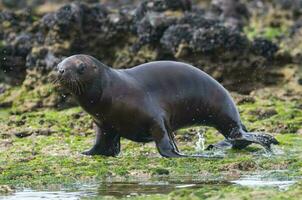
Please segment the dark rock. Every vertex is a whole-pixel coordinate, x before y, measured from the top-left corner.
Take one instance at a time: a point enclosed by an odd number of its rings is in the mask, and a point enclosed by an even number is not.
[[[209,14],[215,15],[211,17],[213,18],[217,18],[223,21],[225,25],[234,29],[239,29],[241,30],[246,23],[247,23],[250,16],[250,14],[248,10],[246,5],[239,0],[213,0],[211,3],[211,11],[213,11]]]
[[[0,3],[7,8],[14,9],[21,9],[25,8],[34,7],[45,3],[47,1],[45,0],[0,0]]]
[[[169,26],[169,28],[165,31],[163,36],[161,40],[161,44],[172,53],[176,53],[177,48],[180,44],[184,42],[189,44],[190,49],[194,52],[200,52],[206,54],[211,54],[216,55],[222,52],[231,51],[235,52],[239,50],[241,52],[249,48],[249,43],[246,37],[242,36],[239,32],[221,25],[218,21],[208,19],[201,15],[203,12],[199,10],[200,15],[197,15],[197,13],[187,13],[183,18],[179,20],[177,24]]]
[[[19,85],[28,73],[36,70],[44,76],[50,72],[64,57],[76,54],[83,53],[92,55],[111,66],[125,68],[149,61],[161,59],[178,60],[190,63],[202,69],[216,78],[229,88],[233,89],[239,83],[246,93],[255,88],[253,83],[255,79],[259,82],[259,77],[256,72],[259,66],[265,67],[274,57],[278,49],[277,45],[261,38],[251,41],[241,32],[241,28],[249,18],[249,13],[245,4],[238,0],[212,1],[210,9],[193,6],[190,0],[145,0],[140,2],[136,9],[132,6],[119,6],[125,3],[116,3],[102,4],[83,3],[78,1],[74,3],[68,3],[52,13],[48,13],[43,16],[35,16],[30,10],[12,11],[0,11],[0,59],[6,59],[1,63],[0,68],[6,72],[1,77],[8,77],[10,73],[13,77],[23,73],[23,78],[19,78]],[[243,77],[244,73],[249,73],[249,79]],[[28,88],[32,89],[34,84],[30,84]],[[35,80],[41,80],[40,76]],[[134,51],[130,51],[133,46]],[[127,0],[133,2],[137,1]]]
[[[85,116],[85,113],[83,112],[78,112],[80,113],[76,113],[72,114],[72,118],[76,119],[80,119],[81,117]]]
[[[198,29],[194,32],[192,40],[190,44],[194,52],[200,52],[208,54],[209,53],[214,54],[218,54],[226,51],[241,52],[248,48],[249,47],[247,38],[241,36],[239,32],[234,31],[223,26],[214,26],[212,27],[207,29],[203,28]]]
[[[135,19],[136,21],[140,21],[146,14],[146,13],[151,11],[158,12],[162,12],[168,10],[178,10],[187,11],[191,10],[192,4],[191,0],[143,0],[138,6],[135,13]]]
[[[277,0],[275,3],[281,7],[283,9],[287,10],[291,10],[295,16],[300,16],[302,13],[302,0]]]
[[[254,97],[245,95],[243,96],[241,96],[236,99],[235,99],[237,104],[239,105],[249,103],[255,103],[256,101]]]
[[[170,172],[168,172],[170,171],[164,168],[157,168],[155,169],[154,169],[152,174],[155,175],[169,175]]]
[[[182,25],[173,25],[168,28],[165,32],[163,36],[160,41],[164,48],[174,54],[176,53],[180,44],[183,43],[189,44],[192,39],[193,35],[192,33],[192,29],[189,24],[184,24]]]
[[[169,51],[170,53],[175,54],[178,50],[178,48],[181,43],[185,43],[189,45],[193,38],[194,30],[195,32],[197,28],[209,28],[214,25],[218,22],[212,20],[206,19],[203,16],[203,12],[199,10],[198,11],[197,13],[185,13],[184,17],[178,20],[178,22],[169,26],[165,31],[160,41],[160,42],[165,50]]]
[[[33,134],[31,131],[22,131],[18,132],[14,133],[14,134],[16,137],[21,138],[27,137]]]
[[[13,102],[12,101],[8,101],[6,102],[0,102],[0,108],[7,108],[12,106]]]
[[[27,137],[33,135],[33,134],[37,136],[38,135],[49,136],[55,132],[49,129],[41,129],[33,130],[29,129],[27,130],[21,131],[14,133],[15,136],[19,138],[22,138]]]
[[[48,129],[41,129],[34,132],[36,133],[34,134],[38,135],[49,136],[54,133],[55,133],[55,131]]]
[[[32,39],[33,39],[31,34],[29,33],[21,33],[21,34],[17,36],[13,42],[13,43],[15,50],[16,55],[23,56],[21,57],[26,57],[27,55],[30,51],[32,47]]]
[[[274,55],[275,55],[278,50],[279,49],[277,45],[268,40],[261,38],[256,38],[253,43],[252,50],[254,53],[260,55],[269,59],[272,59]]]
[[[154,0],[150,1],[143,1],[138,7],[135,12],[134,21],[135,25],[134,29],[140,41],[136,44],[135,48],[136,52],[142,45],[159,42],[164,32],[170,25],[174,24],[177,16],[169,15],[164,11],[176,11],[178,10],[183,12],[191,10],[191,0]]]
[[[206,18],[205,15],[205,11],[200,9],[195,9],[194,12],[189,12],[185,13],[183,17],[180,20],[179,18],[178,24],[187,24],[191,26],[191,27],[200,28],[209,28],[216,25],[220,23],[219,20],[211,19]]]
[[[153,12],[151,12],[146,15],[143,19],[136,23],[136,33],[138,37],[137,49],[146,44],[155,44],[159,41],[162,36],[164,32],[169,26],[175,22],[175,19],[171,18],[168,18],[165,14]]]
[[[6,11],[0,12],[0,28],[1,36],[3,41],[0,45],[0,69],[6,74],[5,81],[13,85],[20,85],[23,81],[26,75],[25,69],[26,55],[31,51],[33,39],[31,34],[25,30],[32,25],[33,20],[30,12],[24,10],[16,13],[10,11]]]
[[[20,121],[16,121],[15,123],[17,127],[24,125],[26,122],[25,120],[18,120]]]
[[[112,64],[114,58],[115,52],[112,51],[118,48],[114,45],[119,45],[120,40],[126,40],[131,31],[130,30],[132,15],[127,12],[125,8],[118,12],[111,12],[104,6],[100,4],[94,4],[90,5],[83,3],[72,3],[64,6],[57,11],[53,13],[45,15],[41,20],[40,26],[43,33],[41,38],[42,44],[36,44],[34,50],[27,56],[27,67],[34,67],[45,68],[49,70],[53,68],[65,55],[67,56],[76,53],[83,53],[90,54],[100,59],[104,62],[110,61]],[[122,41],[120,45],[125,45],[125,41]]]

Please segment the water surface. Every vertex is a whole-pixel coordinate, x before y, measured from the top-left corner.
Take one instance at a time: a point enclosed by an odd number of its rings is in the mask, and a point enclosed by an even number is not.
[[[249,187],[265,187],[276,188],[280,190],[285,190],[296,182],[296,179],[289,177],[287,171],[283,170],[277,171],[262,171],[244,175],[238,179],[227,178],[221,177],[217,178],[209,177],[161,177],[150,179],[135,179],[129,180],[106,179],[105,181],[81,182],[72,185],[64,186],[58,186],[50,188],[39,189],[19,188],[15,193],[5,196],[0,196],[0,199],[4,199],[13,200],[18,199],[27,200],[50,199],[78,199],[96,197],[101,197],[112,196],[116,198],[128,197],[140,195],[167,194],[176,190],[187,189],[197,190],[204,187],[210,188],[213,187],[217,188],[221,187],[221,188],[232,185],[236,187],[237,185]]]

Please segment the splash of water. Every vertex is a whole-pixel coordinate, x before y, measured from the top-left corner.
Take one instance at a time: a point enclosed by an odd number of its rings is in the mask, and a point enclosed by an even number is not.
[[[277,146],[272,145],[274,146],[271,147],[271,151],[269,151],[265,149],[262,150],[258,152],[254,153],[254,155],[260,155],[265,157],[270,158],[274,156],[283,156],[285,153],[283,149]]]
[[[195,150],[199,152],[202,151],[206,150],[205,149],[205,139],[203,133],[204,132],[199,129],[197,132],[198,138],[198,140],[195,145],[196,145]]]

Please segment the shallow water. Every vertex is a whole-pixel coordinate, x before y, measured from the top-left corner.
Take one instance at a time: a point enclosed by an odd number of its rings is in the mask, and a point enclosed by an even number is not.
[[[27,188],[18,190],[13,194],[5,196],[0,196],[0,199],[4,199],[13,200],[18,199],[27,200],[50,199],[77,199],[93,197],[98,197],[113,196],[117,198],[128,197],[140,195],[165,194],[178,190],[186,188],[195,190],[204,187],[224,187],[230,185],[238,185],[250,187],[273,187],[282,190],[286,190],[289,186],[294,184],[297,180],[288,176],[287,171],[262,171],[262,172],[244,175],[236,180],[220,178],[196,177],[176,177],[172,178],[166,177],[157,178],[150,180],[151,179],[119,180],[112,180],[108,179],[105,181],[96,182],[80,183],[63,187],[61,186],[45,189],[29,189]]]
[[[290,186],[297,182],[297,179],[301,179],[299,178],[294,178],[290,176],[286,170],[279,170],[275,171],[267,171],[259,173],[255,173],[247,175],[243,175],[240,179],[232,181],[230,182],[240,185],[250,187],[275,187],[281,190],[285,190]]]

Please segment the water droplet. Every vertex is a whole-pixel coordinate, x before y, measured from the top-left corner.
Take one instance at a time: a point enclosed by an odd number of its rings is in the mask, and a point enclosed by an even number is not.
[[[199,152],[202,151],[206,150],[205,149],[205,139],[202,131],[200,130],[198,130],[197,133],[198,136],[198,140],[195,145],[196,145],[195,150]]]

